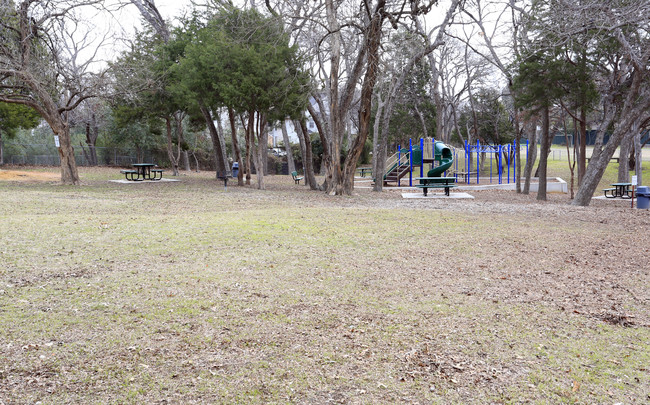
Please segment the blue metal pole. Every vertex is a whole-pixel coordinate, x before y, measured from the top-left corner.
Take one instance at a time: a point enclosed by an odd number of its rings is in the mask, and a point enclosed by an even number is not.
[[[499,184],[502,184],[502,145],[499,145],[498,148],[498,155],[497,160],[498,170]]]
[[[492,159],[493,161],[492,157],[492,153],[491,152],[493,151],[490,151],[490,183],[492,183],[492,162],[493,164]]]
[[[510,184],[510,144],[508,144],[508,151],[506,152],[508,155],[508,161],[507,159],[508,165],[508,184]]]
[[[468,185],[469,183],[469,173],[470,169],[469,156],[468,154],[469,150],[469,145],[468,141],[465,141],[465,163],[464,163],[466,175],[465,173],[465,180]]]
[[[413,162],[413,158],[412,160],[413,155],[412,140],[413,139],[409,138],[409,183],[409,187],[412,187],[412,180]]]
[[[516,141],[513,140],[513,182],[516,182],[517,176],[517,146]]]

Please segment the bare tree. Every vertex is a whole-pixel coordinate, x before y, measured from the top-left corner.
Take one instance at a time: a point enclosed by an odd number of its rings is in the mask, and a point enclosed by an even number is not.
[[[434,66],[436,62],[432,56],[432,52],[442,45],[446,27],[451,23],[456,10],[460,3],[460,0],[454,0],[448,8],[443,23],[427,33],[420,22],[416,17],[413,24],[416,32],[420,35],[424,42],[424,46],[418,51],[413,54],[401,68],[400,72],[396,74],[391,82],[385,99],[381,117],[376,118],[381,120],[381,132],[376,149],[375,162],[374,164],[376,181],[373,190],[376,191],[381,191],[383,187],[383,177],[385,170],[385,165],[387,150],[388,131],[390,124],[390,120],[398,93],[401,91],[407,76],[413,68],[418,63],[428,55],[430,66]],[[440,75],[436,73],[434,83],[437,88],[437,83]],[[442,105],[439,94],[436,99],[437,103]],[[435,39],[431,40],[433,33],[436,33]],[[412,13],[417,16],[417,12]]]
[[[71,127],[82,127],[86,137],[85,146],[82,142],[80,144],[86,160],[90,166],[97,166],[98,162],[96,144],[99,136],[100,126],[104,125],[106,121],[107,106],[100,98],[84,100],[77,109],[71,112],[68,117],[69,121]]]
[[[288,165],[288,169],[289,173],[296,171],[294,160],[289,137],[287,129],[287,120],[283,120],[281,123],[281,129],[283,137],[283,141],[285,148],[287,159]]]
[[[102,42],[91,36],[87,26],[82,25],[77,10],[82,7],[98,6],[102,3],[98,0],[76,1],[54,1],[24,0],[15,5],[5,1],[0,5],[0,80],[0,101],[27,105],[35,109],[43,117],[59,140],[58,151],[61,163],[61,181],[66,184],[79,184],[79,178],[70,137],[69,113],[75,109],[85,100],[99,94],[104,84],[103,73],[92,72],[91,66],[96,59],[97,53],[89,48],[101,46]],[[82,59],[82,50],[86,50],[86,58]]]
[[[475,31],[470,29],[471,34],[457,37],[475,52],[497,68],[506,80],[511,97],[516,101],[517,95],[513,88],[513,74],[509,67],[512,62],[520,55],[522,47],[527,45],[530,41],[524,22],[530,13],[531,3],[514,0],[468,0],[463,9],[464,18],[458,23],[462,26],[473,25],[477,28],[476,35],[477,39],[473,38]],[[523,126],[520,121],[522,114],[513,111],[516,149],[515,151],[517,164],[515,184],[517,193],[521,193],[521,150],[520,145]],[[511,35],[503,35],[504,31]],[[525,181],[530,182],[530,178]]]
[[[170,33],[167,24],[158,10],[155,4],[154,0],[130,0],[131,3],[137,7],[142,16],[161,38],[164,42],[168,42],[170,38]]]
[[[643,0],[621,1],[613,1],[606,6],[593,0],[574,2],[566,0],[558,0],[562,10],[562,16],[558,16],[558,31],[562,40],[571,40],[574,36],[588,34],[591,42],[598,44],[605,40],[614,41],[618,45],[615,53],[604,55],[593,73],[601,96],[602,116],[598,132],[598,136],[590,162],[586,169],[583,180],[572,204],[582,206],[588,205],[609,161],[628,132],[634,132],[638,122],[646,120],[649,115],[650,105],[650,78],[648,65],[650,58],[650,42],[647,38],[647,34],[650,30],[650,4]],[[606,130],[612,126],[613,130],[607,143],[602,142]],[[566,24],[568,15],[570,20],[581,24]]]
[[[311,60],[319,62],[312,69],[316,72],[314,98],[319,106],[321,117],[315,117],[324,133],[319,133],[327,142],[328,156],[324,156],[327,167],[326,178],[322,188],[329,194],[349,194],[353,191],[356,166],[370,130],[371,107],[375,85],[380,75],[379,57],[382,52],[381,45],[391,30],[395,29],[407,19],[428,13],[435,4],[422,1],[395,1],[379,0],[358,2],[353,0],[338,2],[331,0],[322,0],[322,2],[295,2],[283,1],[271,10],[281,10],[283,15],[290,14],[290,28],[295,31],[296,41],[305,49],[313,49]],[[343,163],[339,158],[347,143],[347,150]],[[356,136],[349,129],[357,126]]]

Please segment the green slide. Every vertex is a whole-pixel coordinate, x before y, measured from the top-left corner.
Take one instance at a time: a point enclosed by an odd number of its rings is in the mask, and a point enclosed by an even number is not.
[[[447,145],[440,141],[436,141],[434,145],[435,155],[435,160],[440,164],[436,167],[435,167],[428,171],[427,177],[439,177],[452,166],[453,162],[453,155],[451,149]]]

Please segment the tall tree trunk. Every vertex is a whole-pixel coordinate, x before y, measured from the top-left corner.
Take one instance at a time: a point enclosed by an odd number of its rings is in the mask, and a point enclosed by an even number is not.
[[[429,136],[424,117],[417,107],[417,103],[414,103],[414,109],[422,127],[422,132],[423,138],[429,138]],[[442,135],[442,124],[440,124],[436,123],[436,134],[434,135],[439,138],[441,133]],[[437,132],[439,130],[441,132]]]
[[[86,137],[86,143],[88,147],[89,151],[87,155],[87,159],[89,166],[97,166],[98,162],[97,163],[96,141],[98,137],[99,130],[98,126],[96,122],[96,117],[94,113],[91,116],[91,121],[86,123],[86,129],[85,127]]]
[[[236,127],[235,114],[232,108],[228,107],[228,112],[231,130],[231,134],[233,149],[234,159],[238,164],[239,168],[238,177],[238,186],[243,186],[244,184],[243,178],[244,172],[243,168],[244,168],[240,149],[239,144],[237,137],[237,131]]]
[[[291,145],[286,125],[286,120],[283,120],[281,124],[281,129],[283,137],[283,141],[285,148],[287,158],[288,168],[289,173],[296,171]]]
[[[579,145],[578,168],[578,186],[580,186],[586,170],[586,145],[587,141],[586,134],[586,107],[582,106],[580,110],[580,118],[579,122],[580,126],[579,133]]]
[[[550,156],[552,144],[552,139],[549,139],[547,143],[545,151],[542,147],[541,142],[543,142],[543,138],[540,138],[540,164],[541,162],[541,158],[544,154],[546,156],[548,161],[548,156]],[[540,174],[540,166],[538,165],[533,176],[539,178]],[[549,131],[549,137],[553,137],[552,136]],[[541,136],[543,137],[543,133]]]
[[[308,181],[310,189],[315,190],[319,190],[320,188],[316,180],[314,172],[312,146],[311,141],[304,118],[299,121],[300,128],[303,135],[305,147],[305,156],[303,157],[304,173],[305,177]]]
[[[265,120],[266,114],[264,114],[259,123],[259,132],[260,142],[258,142],[258,148],[262,149],[261,154],[262,152],[262,163],[264,168],[263,173],[268,174],[269,173],[268,166],[268,151],[269,147],[268,140],[268,124]]]
[[[372,168],[372,172],[375,179],[375,183],[373,187],[373,191],[382,191],[383,181],[382,180],[383,174],[380,178],[378,169],[379,167],[378,163],[380,158],[379,154],[380,142],[380,124],[385,103],[381,96],[381,91],[377,93],[377,107],[373,129],[373,145]],[[378,188],[377,183],[382,183]],[[382,163],[382,173],[383,171],[383,165]]]
[[[521,161],[521,136],[523,128],[519,127],[521,126],[519,114],[515,111],[514,115],[515,137],[515,150],[516,166],[515,183],[516,193],[522,193],[521,184],[521,172],[522,168]]]
[[[292,123],[293,125],[299,140],[301,155],[302,163],[302,167],[303,173],[306,173],[306,157],[307,151],[306,153],[305,137],[302,131],[299,120],[294,120]],[[309,177],[305,175],[305,184],[309,186]]]
[[[567,154],[567,158],[570,172],[570,187],[569,185],[570,193],[570,198],[573,199],[574,197],[575,171],[576,164],[575,153],[574,155],[573,162],[572,160],[570,150],[570,145],[567,127],[566,124],[566,119],[563,122],[563,130],[565,138],[565,142]],[[573,123],[575,124],[575,118]]]
[[[221,111],[217,110],[216,112],[216,116],[218,136],[220,144],[221,156],[226,172],[230,169],[228,162],[227,149],[225,139],[224,132],[221,120]]]
[[[3,165],[4,165],[4,142],[2,138],[2,133],[0,130],[0,166]]]
[[[193,150],[192,154],[192,158],[193,157],[195,161],[195,166],[197,174],[199,172],[200,172],[199,162],[197,157],[196,156],[195,152]]]
[[[81,147],[84,158],[88,164],[88,166],[92,165],[90,163],[91,159],[82,142],[80,142],[80,147]]]
[[[172,130],[171,119],[168,117],[165,118],[166,124],[167,146],[168,158],[170,159],[170,163],[172,167],[172,176],[179,176],[178,165],[178,160],[175,158],[173,150]]]
[[[327,111],[327,110],[319,93],[314,93],[312,96],[319,108],[319,112],[316,112],[314,108],[308,103],[308,109],[315,123],[322,143],[326,148],[323,149],[323,156],[321,160],[321,173],[324,177],[324,181],[320,187],[321,190],[327,190],[332,177],[332,164],[331,159],[332,141],[331,123],[329,117],[321,112]]]
[[[225,173],[227,171],[226,162],[223,158],[224,154],[222,147],[222,143],[220,139],[221,136],[215,127],[213,118],[209,109],[204,105],[200,104],[200,110],[203,116],[207,126],[210,134],[213,147],[213,157],[215,161],[215,177],[218,177],[219,172]]]
[[[342,185],[340,180],[342,177],[342,171],[339,157],[341,152],[341,145],[343,129],[342,115],[344,115],[346,108],[340,105],[339,94],[339,78],[341,55],[341,35],[340,28],[337,18],[337,13],[334,0],[325,0],[327,21],[330,32],[330,49],[331,55],[330,59],[329,92],[329,112],[331,136],[331,154],[334,158],[331,161],[331,170],[327,170],[330,177],[327,182],[327,192],[332,193],[341,194],[342,190]],[[361,51],[366,51],[364,46]],[[305,139],[309,136],[305,133]]]
[[[80,182],[74,154],[74,149],[71,143],[69,132],[69,128],[66,124],[60,133],[55,133],[59,136],[60,146],[58,150],[61,163],[61,175],[63,183],[66,184],[78,185]]]
[[[317,128],[323,151],[321,158],[321,174],[325,176],[324,183],[319,187],[322,189],[328,189],[328,182],[330,178],[328,171],[332,166],[331,161],[332,158],[329,147],[330,143],[327,133],[327,128],[324,122],[321,118],[322,115],[317,113],[311,104],[308,104],[307,108]]]
[[[185,169],[185,171],[190,172],[191,170],[190,163],[189,154],[187,150],[183,150],[182,153]]]
[[[632,127],[632,131],[630,131],[634,133],[634,142],[635,164],[635,174],[637,177],[637,185],[643,185],[642,166],[642,154],[641,133],[639,121],[637,119]]]
[[[252,169],[251,165],[252,151],[254,141],[253,136],[255,120],[254,119],[254,112],[249,110],[248,117],[248,123],[246,129],[246,179],[245,184],[250,186]]]
[[[631,131],[626,134],[621,142],[619,150],[619,164],[617,174],[617,182],[630,182],[629,171],[630,171],[629,166],[630,151],[634,151],[634,142],[635,134]]]
[[[547,165],[550,140],[550,110],[549,106],[545,106],[542,112],[542,135],[540,149],[541,149],[540,156],[540,162],[538,168],[539,173],[538,178],[538,187],[537,200],[547,201]]]
[[[390,115],[388,111],[392,110],[394,103],[394,96],[388,99],[381,118],[381,130],[379,137],[379,141],[376,150],[376,154],[377,154],[375,162],[376,167],[373,170],[373,174],[375,178],[375,182],[373,187],[373,191],[380,192],[383,190],[384,181],[384,177],[386,170],[386,164],[387,156]]]
[[[537,158],[537,132],[536,128],[537,124],[537,118],[531,118],[527,126],[528,128],[528,137],[529,141],[528,150],[528,155],[524,171],[525,179],[524,187],[521,194],[529,195],[531,179],[532,171],[534,165]]]
[[[370,130],[372,96],[378,74],[379,48],[381,36],[381,28],[383,21],[383,15],[377,12],[373,15],[368,34],[367,67],[361,91],[361,96],[359,114],[359,131],[348,151],[344,166],[343,188],[342,192],[347,195],[351,195],[354,188],[354,177],[358,160],[361,154]],[[380,0],[378,7],[381,5],[384,0]]]
[[[647,78],[642,71],[635,71],[632,77],[632,82],[626,96],[620,115],[617,119],[615,127],[613,132],[604,148],[602,146],[602,142],[597,142],[582,183],[572,204],[580,206],[588,206],[592,196],[601,179],[607,165],[624,136],[628,133],[634,124],[650,106],[650,94],[642,84]],[[610,97],[603,100],[606,113],[599,129],[603,133],[614,120],[614,103]]]
[[[433,43],[428,42],[426,48],[409,60],[407,65],[402,68],[402,74],[393,76],[386,98],[383,113],[381,117],[381,130],[379,138],[379,143],[376,150],[376,156],[373,156],[374,162],[373,172],[375,179],[375,183],[372,191],[381,192],[383,188],[383,178],[385,170],[389,125],[397,93],[402,87],[408,74],[414,66],[426,56],[430,57],[430,64],[435,67],[435,61],[431,53],[441,45],[444,44],[443,37],[447,26],[451,23],[454,14],[461,0],[453,0],[446,14],[444,22],[441,25],[435,40]],[[427,35],[424,29],[416,18],[415,22],[420,34]],[[380,119],[378,115],[375,119]]]
[[[259,128],[258,129],[258,144],[255,164],[256,168],[257,186],[258,189],[263,190],[265,189],[264,178],[266,168],[265,159],[265,151],[268,150],[268,141],[265,137],[266,118],[266,114],[262,114],[258,113]]]

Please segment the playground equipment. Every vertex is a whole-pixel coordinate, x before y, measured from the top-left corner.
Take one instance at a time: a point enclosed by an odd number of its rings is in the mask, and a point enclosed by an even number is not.
[[[516,161],[517,157],[516,150],[516,143],[501,145],[497,145],[481,144],[478,139],[475,144],[471,144],[466,141],[464,146],[465,152],[463,171],[459,171],[457,166],[455,171],[456,175],[460,174],[465,177],[465,182],[470,185],[471,177],[476,176],[476,184],[480,184],[481,164],[481,154],[489,158],[490,164],[489,181],[492,182],[493,174],[493,164],[496,160],[496,164],[498,179],[498,184],[503,184],[504,176],[507,173],[506,181],[509,185],[511,178],[510,174],[512,168],[512,177],[513,183],[516,178]],[[528,141],[526,141],[526,150],[528,155]]]
[[[413,180],[414,168],[420,167],[419,177],[424,177],[424,165],[429,164],[434,172],[433,176],[427,173],[427,177],[443,177],[448,170],[457,182],[462,181],[467,184],[479,184],[483,181],[492,183],[495,176],[498,180],[498,184],[510,183],[516,180],[516,143],[501,145],[482,144],[478,141],[472,144],[465,142],[463,149],[452,147],[430,138],[421,140],[414,146],[410,138],[408,150],[398,145],[398,151],[387,160],[387,169],[383,177],[384,185],[389,186],[391,182],[399,187],[404,178],[408,175],[408,186],[413,187]],[[489,160],[489,172],[483,167]],[[528,141],[526,141],[526,154],[528,157]]]
[[[410,139],[408,151],[404,150],[398,145],[398,152],[389,158],[386,165],[387,170],[383,177],[384,184],[395,183],[399,186],[403,177],[409,174],[409,186],[413,186],[413,167],[420,167],[419,177],[424,177],[424,165],[429,164],[434,173],[428,173],[428,177],[438,177],[452,166],[454,158],[451,148],[442,142],[431,139],[431,146],[425,148],[425,139],[420,139],[419,146],[414,147]]]

